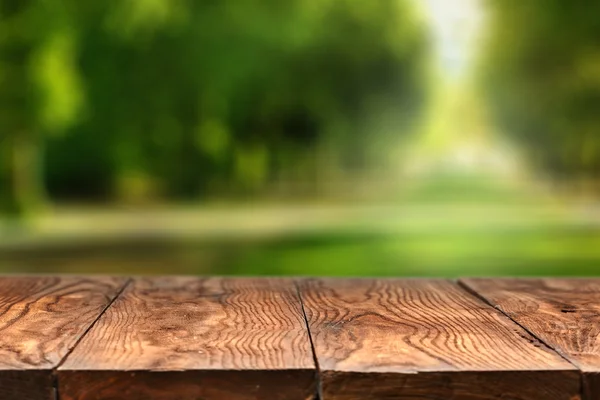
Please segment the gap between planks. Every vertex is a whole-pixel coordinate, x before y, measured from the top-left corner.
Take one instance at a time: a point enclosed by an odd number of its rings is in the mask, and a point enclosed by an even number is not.
[[[60,400],[60,393],[58,389],[58,378],[57,371],[59,367],[63,365],[66,360],[69,356],[97,323],[98,321],[115,302],[122,294],[129,285],[133,282],[133,278],[127,277],[125,282],[120,289],[107,305],[104,308],[84,332],[76,341],[72,347],[61,360],[52,370],[53,379],[53,387],[55,400]]]
[[[298,299],[300,303],[301,309],[303,316],[305,325],[310,343],[311,348],[313,357],[313,361],[315,365],[316,370],[316,374],[315,378],[317,382],[316,383],[317,392],[315,396],[314,400],[323,400],[322,386],[322,382],[320,368],[312,334],[307,316],[303,298],[301,293],[299,281],[301,281],[301,279],[296,278],[292,280],[295,287]]]

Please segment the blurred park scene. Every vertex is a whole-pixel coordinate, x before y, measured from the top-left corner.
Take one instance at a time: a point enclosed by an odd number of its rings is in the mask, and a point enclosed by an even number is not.
[[[403,275],[410,276],[509,275],[595,275],[600,269],[600,5],[572,0],[237,0],[233,2],[205,0],[0,0],[0,272],[178,274]]]

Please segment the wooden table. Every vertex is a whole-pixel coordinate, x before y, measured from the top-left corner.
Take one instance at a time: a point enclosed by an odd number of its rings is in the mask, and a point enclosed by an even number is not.
[[[600,279],[479,279],[449,280],[171,277],[144,278],[45,276],[0,277],[0,400],[118,400],[236,400],[240,399],[309,400],[399,399],[406,400],[600,400]]]

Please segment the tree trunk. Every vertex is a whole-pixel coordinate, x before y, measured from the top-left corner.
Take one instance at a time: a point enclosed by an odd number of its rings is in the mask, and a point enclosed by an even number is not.
[[[36,135],[25,132],[20,132],[7,140],[8,149],[5,154],[7,163],[4,170],[5,174],[3,181],[7,183],[3,189],[4,195],[4,210],[9,214],[22,217],[41,208],[45,203],[45,192],[42,174],[42,155],[40,138]]]

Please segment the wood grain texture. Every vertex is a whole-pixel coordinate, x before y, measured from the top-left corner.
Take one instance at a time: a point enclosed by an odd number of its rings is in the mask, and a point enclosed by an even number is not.
[[[61,400],[126,399],[180,400],[247,399],[310,399],[316,392],[316,372],[307,331],[297,291],[292,281],[277,279],[246,279],[171,277],[172,278],[137,279],[130,285],[72,353],[58,371],[59,388]]]
[[[535,335],[584,372],[584,389],[589,399],[600,399],[600,279],[466,279],[461,282]]]
[[[392,399],[486,400],[497,399],[526,400],[579,400],[581,388],[578,370],[547,348],[501,313],[465,291],[455,283],[439,280],[372,280],[356,279],[334,280],[310,280],[299,281],[301,294],[321,374],[323,400]]]
[[[45,400],[54,399],[53,371],[102,312],[116,296],[125,283],[126,279],[103,277],[61,277],[57,276],[21,277],[0,277],[0,400]]]

